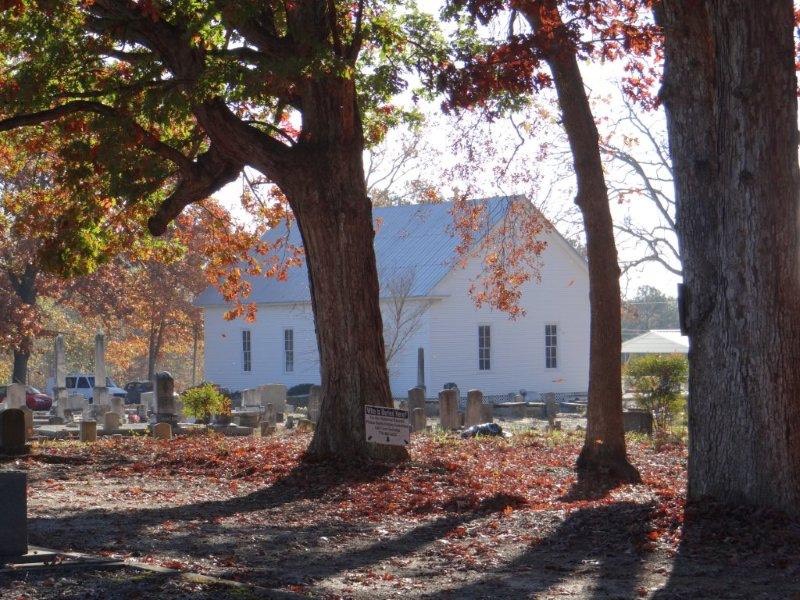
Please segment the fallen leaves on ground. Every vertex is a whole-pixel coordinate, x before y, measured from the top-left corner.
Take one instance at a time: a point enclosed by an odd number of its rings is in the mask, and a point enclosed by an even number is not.
[[[312,596],[337,597],[377,597],[451,590],[464,597],[484,597],[486,582],[506,581],[502,573],[514,574],[508,591],[494,590],[495,597],[518,597],[514,586],[582,598],[599,574],[612,579],[611,596],[633,596],[660,587],[670,574],[673,558],[687,551],[684,531],[685,447],[677,445],[656,449],[646,441],[631,439],[629,457],[641,472],[642,484],[593,489],[578,484],[573,467],[583,439],[578,435],[532,433],[505,438],[461,439],[450,436],[417,436],[411,444],[409,461],[399,465],[306,463],[302,459],[310,434],[295,433],[265,438],[227,438],[215,435],[180,436],[170,441],[140,437],[105,438],[94,444],[51,442],[35,445],[33,454],[16,462],[29,473],[32,542],[230,579]],[[783,560],[792,565],[790,544],[798,537],[788,537]],[[743,559],[732,550],[726,557],[726,568]],[[724,533],[713,527],[709,534],[725,541]]]

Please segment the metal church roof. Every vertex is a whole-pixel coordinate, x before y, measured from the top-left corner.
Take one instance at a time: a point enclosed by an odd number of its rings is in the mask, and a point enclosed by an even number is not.
[[[459,239],[453,232],[452,203],[409,205],[373,208],[376,231],[374,245],[381,287],[381,297],[388,296],[386,285],[401,274],[408,273],[411,284],[410,297],[422,297],[430,295],[435,286],[451,269],[457,260],[456,249]],[[305,262],[301,266],[290,268],[286,280],[280,281],[262,276],[246,277],[253,287],[248,301],[260,304],[280,304],[310,301],[309,284]],[[520,198],[501,196],[471,201],[486,206],[482,231],[476,235],[476,241],[495,226],[506,212],[510,203]],[[195,306],[225,305],[225,301],[214,287],[209,287],[196,298]],[[289,230],[288,243],[297,246],[302,245],[299,229],[295,224]],[[273,241],[286,234],[286,229],[279,227],[268,231],[264,237],[267,241]]]

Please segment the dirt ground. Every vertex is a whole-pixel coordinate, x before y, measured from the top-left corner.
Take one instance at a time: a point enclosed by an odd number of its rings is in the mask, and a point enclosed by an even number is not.
[[[392,468],[383,465],[327,466],[300,462],[309,434],[288,433],[269,439],[196,436],[160,442],[144,438],[108,439],[89,446],[69,441],[36,445],[30,457],[2,462],[1,467],[28,471],[30,544],[173,569],[167,574],[129,568],[20,570],[0,573],[0,598],[598,598],[800,598],[800,524],[778,515],[704,507],[684,516],[685,450],[680,444],[655,450],[650,442],[632,438],[629,451],[645,483],[603,490],[576,481],[571,467],[580,445],[580,434],[529,433],[506,439],[463,440],[447,436],[421,436],[413,442],[409,463]],[[246,584],[242,587],[183,578],[178,572],[206,575]]]

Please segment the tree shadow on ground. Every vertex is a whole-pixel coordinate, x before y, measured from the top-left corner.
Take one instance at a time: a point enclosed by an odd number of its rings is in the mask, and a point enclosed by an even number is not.
[[[628,483],[622,481],[597,474],[591,471],[578,470],[578,477],[567,492],[558,500],[569,503],[581,501],[590,501],[601,500],[607,497],[611,491]]]
[[[310,517],[308,526],[280,522],[281,508],[291,503],[300,502],[302,511],[314,511],[313,502],[347,487],[382,478],[392,471],[390,466],[372,463],[329,466],[311,463],[301,463],[287,475],[270,485],[244,496],[218,501],[207,501],[178,506],[120,510],[94,509],[54,518],[32,518],[29,523],[32,543],[58,549],[72,548],[87,552],[111,549],[137,557],[156,554],[164,556],[187,555],[198,558],[250,555],[247,562],[260,572],[255,578],[268,581],[270,585],[300,583],[283,571],[286,564],[301,564],[308,580],[322,579],[349,570],[369,566],[386,559],[412,552],[445,536],[450,531],[475,519],[519,505],[520,498],[499,494],[485,500],[472,510],[447,515],[427,521],[404,534],[359,545],[345,553],[320,541],[341,534],[352,534],[364,526],[340,521],[321,522]],[[257,526],[248,520],[248,513],[267,511]],[[264,548],[284,548],[278,556],[266,556]],[[241,523],[219,520],[230,516],[242,516]],[[158,531],[168,523],[169,530]]]
[[[666,585],[654,595],[656,600],[672,600],[702,598],[765,598],[800,598],[800,520],[788,518],[784,515],[745,507],[731,508],[709,503],[686,507],[680,544],[673,568]]]
[[[287,474],[273,483],[246,495],[222,500],[212,500],[170,507],[144,508],[136,510],[136,521],[139,528],[149,527],[169,521],[190,521],[204,518],[210,515],[222,517],[274,508],[297,501],[318,499],[335,490],[380,479],[391,472],[392,467],[381,463],[345,464],[328,463],[324,464],[301,462]],[[33,524],[43,521],[66,527],[75,526],[80,522],[102,517],[129,516],[130,510],[118,511],[103,509],[90,509],[79,513],[60,518],[31,519]]]
[[[588,583],[589,587],[564,591],[565,596],[587,598],[634,598],[642,564],[647,556],[649,524],[654,508],[652,504],[643,505],[631,502],[621,502],[595,508],[579,509],[568,516],[551,535],[534,543],[519,556],[494,573],[462,587],[450,589],[444,596],[440,591],[427,597],[480,598],[510,598],[527,597],[538,598],[549,592],[559,596],[563,591],[557,589],[561,584],[569,583],[573,577],[578,576],[573,583],[580,582]]]

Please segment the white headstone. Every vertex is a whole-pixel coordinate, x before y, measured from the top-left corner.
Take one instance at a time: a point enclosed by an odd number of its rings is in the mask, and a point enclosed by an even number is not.
[[[104,416],[104,431],[106,432],[113,431],[119,429],[120,425],[120,416],[115,412],[108,411]]]
[[[26,384],[14,383],[8,386],[6,402],[6,408],[21,408],[26,406]]]
[[[145,406],[147,411],[154,411],[155,406],[154,405],[154,400],[155,392],[152,391],[148,392],[142,392],[140,395],[140,400],[141,404]]]
[[[259,387],[261,397],[260,401],[262,406],[272,403],[275,408],[275,412],[283,414],[286,413],[287,387],[282,384],[267,384]]]

